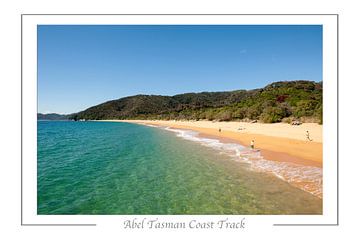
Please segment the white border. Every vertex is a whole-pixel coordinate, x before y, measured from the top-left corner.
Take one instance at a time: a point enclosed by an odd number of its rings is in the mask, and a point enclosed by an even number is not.
[[[37,170],[37,119],[36,115],[37,109],[37,25],[48,25],[83,24],[90,25],[109,24],[113,25],[132,24],[140,24],[144,25],[163,24],[167,25],[176,24],[204,24],[219,25],[223,24],[250,25],[289,25],[293,24],[298,25],[312,24],[323,25],[323,86],[324,92],[323,97],[324,103],[323,150],[323,216],[293,216],[255,215],[245,216],[248,229],[257,230],[257,226],[262,226],[266,228],[271,228],[273,224],[337,224],[337,218],[337,82],[337,16],[333,15],[22,15],[22,22],[22,85],[23,89],[22,102],[23,132],[22,173],[22,224],[82,224],[113,225],[118,227],[125,219],[138,218],[157,218],[169,221],[181,221],[188,222],[194,219],[201,221],[218,220],[225,218],[240,221],[244,216],[193,216],[189,215],[175,216],[125,216],[119,215],[113,216],[85,215],[60,216],[56,215],[37,215],[37,180],[36,176]]]

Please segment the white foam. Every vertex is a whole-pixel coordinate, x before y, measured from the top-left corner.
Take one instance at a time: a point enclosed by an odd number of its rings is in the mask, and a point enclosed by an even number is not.
[[[145,124],[145,123],[141,125],[149,126],[149,127],[160,128],[160,126],[157,126],[157,125]],[[141,124],[141,123],[140,123]]]
[[[231,158],[237,161],[247,163],[251,166],[248,169],[259,172],[270,173],[283,180],[303,190],[311,193],[319,197],[322,197],[322,169],[317,167],[307,166],[286,162],[282,162],[267,160],[262,156],[260,151],[253,150],[242,145],[234,143],[224,143],[217,139],[206,138],[199,136],[199,133],[191,130],[173,129],[169,127],[161,127],[167,130],[176,133],[177,136],[187,140],[193,141],[199,143],[204,146],[218,150],[222,153],[231,156]]]

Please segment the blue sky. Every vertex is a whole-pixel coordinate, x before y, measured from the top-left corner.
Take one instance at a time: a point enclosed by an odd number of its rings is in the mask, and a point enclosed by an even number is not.
[[[80,111],[97,104],[110,100],[132,95],[143,94],[176,95],[180,93],[210,91],[224,91],[240,89],[252,89],[262,87],[274,81],[293,80],[300,79],[318,81],[322,81],[322,26],[314,25],[279,25],[275,26],[239,25],[130,25],[126,26],[96,25],[60,25],[39,25],[38,30],[38,110],[42,113],[71,113]]]

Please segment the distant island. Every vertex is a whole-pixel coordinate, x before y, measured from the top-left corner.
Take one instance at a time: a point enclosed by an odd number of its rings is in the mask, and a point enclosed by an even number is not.
[[[46,114],[38,114],[38,119],[59,120],[94,120],[117,119],[160,120],[206,120],[229,121],[249,121],[258,120],[265,123],[285,122],[289,123],[294,121],[307,122],[314,122],[322,124],[322,82],[306,81],[288,81],[276,82],[268,85],[263,88],[251,90],[240,90],[224,92],[212,92],[188,93],[171,96],[151,95],[137,95],[109,101],[89,108],[80,112],[68,115]]]

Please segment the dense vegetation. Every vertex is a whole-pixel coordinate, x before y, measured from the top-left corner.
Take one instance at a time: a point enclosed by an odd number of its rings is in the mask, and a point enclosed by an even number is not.
[[[72,117],[72,115],[57,114],[55,113],[46,114],[38,113],[37,115],[37,119],[40,120],[70,120],[68,119]]]
[[[240,90],[228,92],[213,92],[191,93],[170,96],[148,95],[138,95],[110,101],[101,104],[72,115],[70,118],[76,120],[84,119],[89,120],[114,119],[153,119],[176,120],[217,120],[221,121],[240,120],[259,120],[266,123],[281,122],[279,121],[290,122],[294,120],[322,123],[322,82],[318,83],[309,81],[289,81],[285,82],[277,82],[260,89],[250,90]]]

